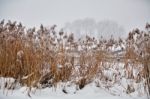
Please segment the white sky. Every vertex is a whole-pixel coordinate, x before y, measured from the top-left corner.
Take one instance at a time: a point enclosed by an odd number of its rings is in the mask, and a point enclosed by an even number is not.
[[[41,23],[47,26],[50,25],[56,24],[60,27],[64,27],[62,26],[67,22],[71,22],[77,19],[81,19],[89,17],[89,18],[93,18],[98,21],[105,20],[109,19],[115,21],[119,24],[124,27],[126,31],[128,31],[136,27],[141,28],[145,27],[145,23],[150,21],[150,0],[0,0],[0,20],[4,19],[8,20],[8,19],[20,21],[25,25],[29,27],[38,26],[40,26]]]

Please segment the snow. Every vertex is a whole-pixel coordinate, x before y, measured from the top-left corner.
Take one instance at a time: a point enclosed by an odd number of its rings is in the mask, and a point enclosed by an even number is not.
[[[102,72],[103,76],[108,78],[107,82],[105,79],[100,79],[100,77],[99,76],[95,78],[94,79],[92,82],[87,84],[83,89],[79,89],[78,87],[80,86],[76,85],[73,81],[63,82],[59,82],[57,85],[57,87],[49,87],[43,88],[39,87],[38,89],[32,87],[30,91],[30,88],[25,86],[23,87],[22,87],[12,78],[8,78],[0,77],[0,99],[51,99],[49,98],[56,99],[68,99],[72,98],[85,99],[101,99],[99,98],[106,99],[148,99],[144,90],[144,86],[143,86],[145,81],[144,79],[138,83],[136,83],[136,80],[132,79],[128,79],[124,71],[124,63],[119,63],[117,62],[112,64],[112,63],[107,62],[103,65],[106,67],[104,67]],[[141,65],[137,65],[136,67],[132,68],[133,70],[133,75],[136,76],[138,76],[137,75],[141,69]],[[134,87],[135,91],[128,94],[127,93],[127,88],[129,84],[132,87]],[[25,79],[32,75],[32,73],[28,75],[23,77],[22,79]],[[77,71],[78,70],[78,66],[76,66]],[[131,67],[131,64],[128,66]],[[60,67],[62,66],[58,66],[58,68]],[[76,79],[79,80],[79,78]],[[6,84],[7,82],[7,86]]]
[[[75,86],[70,86],[66,87],[66,92],[67,90],[68,94],[64,93],[62,90],[64,87],[62,83],[56,88],[51,87],[53,88],[38,89],[32,88],[32,91],[31,89],[29,96],[28,93],[29,88],[25,87],[22,87],[18,89],[12,90],[2,90],[1,88],[0,93],[0,99],[68,99],[72,98],[79,99],[101,99],[99,98],[106,99],[146,99],[146,96],[140,97],[136,96],[124,95],[119,95],[121,96],[117,95],[111,94],[110,93],[108,90],[104,90],[104,89],[100,87],[96,87],[94,83],[89,84],[86,86],[81,90],[75,91],[75,87],[77,86],[73,85]]]

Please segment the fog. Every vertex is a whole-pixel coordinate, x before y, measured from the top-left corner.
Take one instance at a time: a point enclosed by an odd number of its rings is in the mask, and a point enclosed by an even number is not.
[[[49,26],[55,24],[57,24],[58,28],[64,27],[66,23],[70,22],[70,23],[76,20],[84,19],[87,18],[91,18],[95,20],[96,22],[100,22],[106,20],[110,20],[116,23],[126,31],[127,32],[123,32],[126,33],[134,28],[139,28],[143,29],[145,27],[145,23],[150,21],[150,0],[0,0],[0,20],[4,19],[8,20],[8,19],[12,20],[21,21],[26,27],[40,26],[40,24],[44,24],[45,26]]]
[[[70,22],[66,23],[64,28],[63,28],[65,32],[70,33],[74,33],[75,37],[78,38],[85,37],[87,35],[91,36],[92,38],[92,36],[97,38],[101,38],[102,37],[108,39],[113,35],[116,39],[120,37],[123,38],[127,36],[123,27],[116,23],[115,21],[109,20],[98,21],[98,22],[91,18],[86,18],[84,19],[79,19],[72,22]]]

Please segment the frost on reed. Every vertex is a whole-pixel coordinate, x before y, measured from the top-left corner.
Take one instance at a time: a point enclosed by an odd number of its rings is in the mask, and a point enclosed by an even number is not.
[[[73,83],[77,85],[77,89],[81,89],[88,84],[95,81],[97,87],[104,85],[108,90],[115,84],[120,82],[122,78],[131,79],[136,83],[140,83],[144,80],[143,86],[148,95],[150,94],[150,24],[146,23],[145,32],[138,29],[131,31],[126,39],[120,39],[122,38],[114,39],[112,35],[110,39],[106,40],[102,37],[98,39],[96,39],[87,35],[83,38],[76,40],[73,33],[65,33],[62,28],[58,33],[55,31],[56,25],[54,25],[50,28],[46,28],[42,24],[38,30],[35,27],[27,29],[20,23],[10,21],[10,19],[6,24],[3,19],[0,23],[0,76],[6,78],[11,78],[15,79],[12,83],[18,83],[22,86],[34,87],[38,88],[49,87],[57,87],[58,82],[62,82],[66,83],[69,82]],[[131,93],[135,91],[135,88],[132,88],[130,83],[125,88],[127,93]],[[6,88],[11,85],[6,81],[5,81],[4,87]],[[122,67],[118,64],[123,64]]]

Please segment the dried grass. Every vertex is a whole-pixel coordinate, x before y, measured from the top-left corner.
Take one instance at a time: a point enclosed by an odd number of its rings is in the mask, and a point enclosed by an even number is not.
[[[17,23],[9,21],[5,25],[4,21],[0,23],[0,77],[12,77],[18,81],[22,86],[35,87],[39,87],[38,84],[42,84],[43,85],[48,83],[53,86],[57,86],[57,83],[60,82],[75,81],[81,90],[84,86],[92,81],[97,77],[100,76],[99,78],[104,78],[103,71],[105,69],[107,69],[105,62],[110,62],[112,63],[117,60],[121,56],[114,56],[110,49],[115,45],[120,45],[124,43],[126,44],[125,53],[122,57],[121,62],[124,62],[125,66],[126,73],[128,74],[128,78],[132,79],[136,79],[136,77],[132,77],[133,70],[132,69],[136,67],[136,65],[142,64],[144,68],[143,69],[143,73],[139,74],[140,77],[144,77],[146,80],[146,88],[148,94],[150,94],[150,52],[150,36],[149,32],[144,32],[137,29],[130,32],[128,37],[125,42],[121,39],[115,41],[112,37],[110,40],[106,40],[100,39],[99,41],[86,35],[86,40],[75,41],[73,34],[67,35],[62,30],[57,35],[55,31],[55,25],[48,29],[42,25],[38,31],[34,28],[29,29],[26,31],[20,22],[17,26]],[[139,37],[143,40],[139,42],[139,38],[135,39],[135,34]],[[74,61],[78,61],[79,64],[78,69]],[[131,70],[128,68],[130,64],[133,64]],[[77,47],[81,46],[82,50],[79,51]],[[81,78],[77,82],[75,78]],[[146,29],[149,28],[147,24]],[[97,47],[93,47],[94,44]],[[76,55],[76,51],[79,53]],[[110,68],[111,66],[107,67]]]

